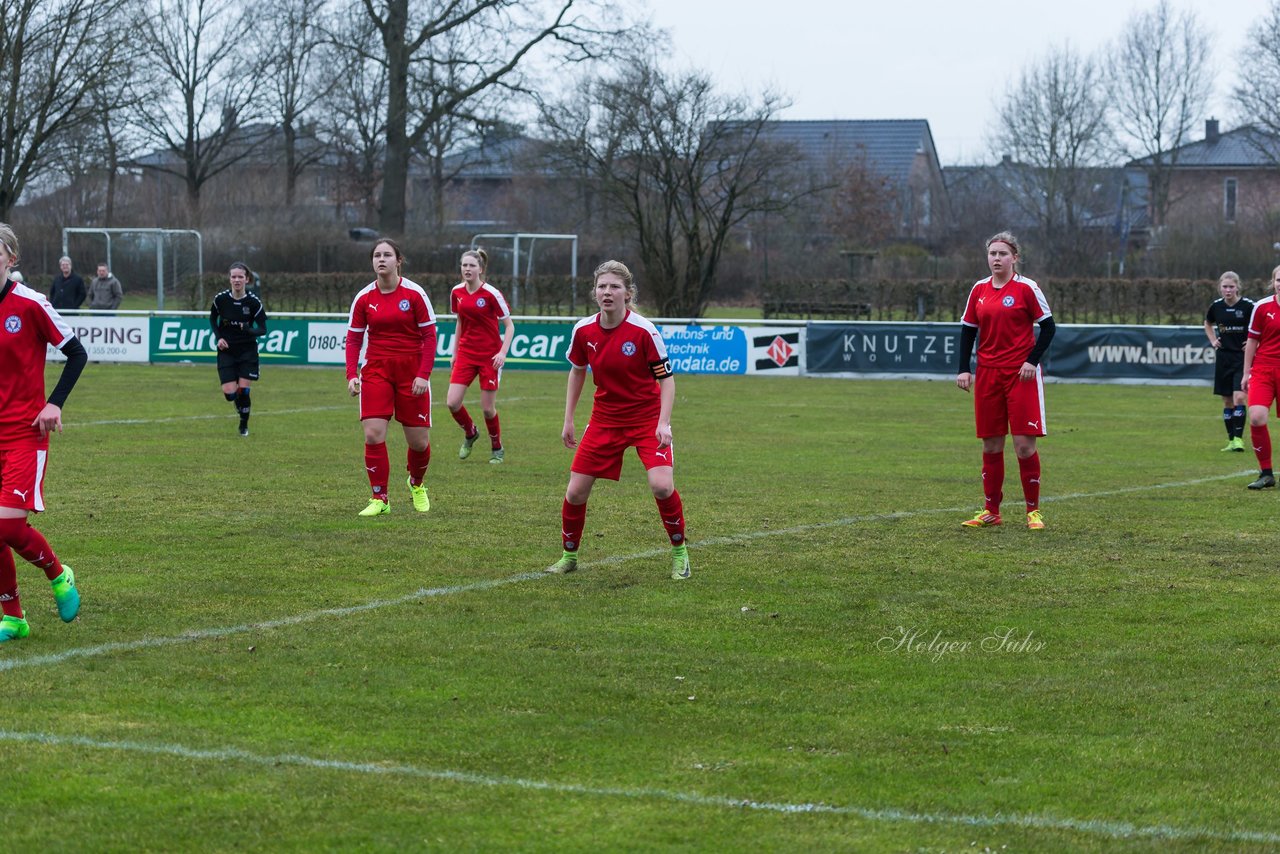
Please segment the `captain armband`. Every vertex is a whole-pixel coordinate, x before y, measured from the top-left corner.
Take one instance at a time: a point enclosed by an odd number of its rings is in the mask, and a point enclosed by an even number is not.
[[[655,379],[660,380],[672,376],[673,374],[671,363],[669,359],[662,359],[649,363],[650,370]]]

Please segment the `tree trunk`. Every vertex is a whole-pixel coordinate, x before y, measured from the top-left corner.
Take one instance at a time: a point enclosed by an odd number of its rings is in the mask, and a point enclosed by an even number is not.
[[[408,17],[408,0],[391,0],[387,6],[387,17],[382,29],[382,36],[387,56],[388,90],[387,141],[384,163],[379,221],[380,231],[385,234],[403,235],[406,223],[406,190],[410,152],[407,129],[408,115],[408,65],[410,57],[406,54],[405,34]]]

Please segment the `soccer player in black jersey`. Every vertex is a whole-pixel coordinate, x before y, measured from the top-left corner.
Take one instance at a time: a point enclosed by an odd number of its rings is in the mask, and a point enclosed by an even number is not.
[[[1237,273],[1229,271],[1222,274],[1218,282],[1221,298],[1214,301],[1207,311],[1204,326],[1206,336],[1215,350],[1215,367],[1214,394],[1221,396],[1223,404],[1222,417],[1229,441],[1222,451],[1244,452],[1245,448],[1242,437],[1245,420],[1246,394],[1241,389],[1245,345],[1250,318],[1254,307],[1253,301],[1240,296],[1240,282]]]
[[[238,262],[230,266],[229,275],[230,288],[219,293],[214,297],[210,314],[210,320],[216,341],[218,375],[225,398],[234,404],[239,415],[239,435],[247,438],[251,404],[250,397],[251,382],[259,379],[259,356],[257,338],[266,334],[266,315],[261,301],[257,296],[246,291],[250,271],[244,263]]]

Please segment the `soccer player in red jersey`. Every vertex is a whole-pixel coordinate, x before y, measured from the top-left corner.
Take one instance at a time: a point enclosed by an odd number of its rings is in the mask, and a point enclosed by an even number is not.
[[[491,445],[491,464],[502,464],[504,457],[496,400],[503,366],[513,338],[515,328],[505,299],[498,290],[483,280],[488,258],[482,249],[474,249],[463,253],[460,264],[463,281],[454,287],[450,294],[450,310],[457,318],[454,354],[446,403],[454,419],[463,430],[464,440],[459,451],[459,459],[467,460],[480,433],[463,403],[466,388],[479,376],[482,409]],[[504,327],[499,337],[498,326]]]
[[[408,445],[407,458],[408,482],[414,510],[426,513],[430,505],[424,480],[430,459],[429,437],[431,396],[429,378],[434,365],[437,338],[436,319],[428,295],[419,285],[401,276],[404,255],[396,242],[382,237],[370,253],[376,279],[357,294],[351,308],[346,345],[346,372],[349,394],[359,397],[365,444],[365,465],[373,496],[359,516],[376,516],[388,513],[389,458],[385,442],[390,419],[394,416],[401,424]],[[363,364],[358,367],[362,346],[365,350]]]
[[[658,506],[660,517],[672,545],[672,579],[690,578],[682,503],[673,480],[674,452],[670,422],[676,388],[664,342],[653,324],[633,311],[636,289],[631,272],[619,261],[607,261],[595,270],[593,292],[601,312],[574,325],[567,357],[570,364],[562,440],[567,448],[576,448],[562,510],[562,557],[546,571],[561,574],[575,571],[589,496],[597,477],[618,481],[626,449],[634,447],[647,473],[648,482]],[[588,367],[596,387],[590,418],[579,444],[575,434],[574,411],[583,390]]]
[[[1252,446],[1259,463],[1260,476],[1247,487],[1255,490],[1274,487],[1276,483],[1272,467],[1272,451],[1268,425],[1270,407],[1280,393],[1280,265],[1272,271],[1270,283],[1274,292],[1256,303],[1250,319],[1245,347],[1241,388],[1247,395],[1248,411]]]
[[[43,535],[28,522],[29,513],[45,510],[43,487],[51,432],[62,430],[61,409],[87,361],[87,353],[73,331],[41,294],[10,278],[10,270],[19,260],[19,243],[10,225],[0,223],[0,612],[0,642],[28,637],[30,631],[19,597],[14,552],[41,569],[51,583],[61,620],[71,622],[79,611],[80,597],[71,568],[62,564]],[[46,399],[44,376],[48,344],[59,348],[67,357],[55,391]]]
[[[982,478],[985,496],[985,508],[961,524],[969,528],[1001,525],[1000,504],[1003,496],[1005,435],[1012,434],[1025,497],[1027,526],[1034,531],[1044,528],[1039,502],[1041,467],[1036,445],[1038,437],[1046,435],[1044,392],[1040,363],[1053,337],[1056,327],[1046,300],[1038,285],[1015,271],[1020,251],[1015,237],[1002,231],[987,240],[987,258],[991,276],[973,285],[963,315],[956,384],[962,390],[974,392],[976,431],[983,444]],[[969,368],[975,340],[978,344],[976,373]],[[1039,336],[1034,335],[1033,326],[1039,324]]]

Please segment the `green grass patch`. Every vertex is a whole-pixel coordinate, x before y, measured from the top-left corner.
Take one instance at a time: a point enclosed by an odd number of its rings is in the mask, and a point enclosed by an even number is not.
[[[679,377],[675,412],[676,476],[688,519],[693,579],[671,582],[664,534],[637,460],[628,458],[620,483],[599,482],[589,508],[580,572],[563,577],[533,576],[559,556],[559,510],[571,454],[560,445],[564,375],[508,372],[499,402],[508,456],[501,467],[455,457],[461,434],[442,405],[443,375],[436,375],[430,514],[413,514],[402,476],[392,478],[392,515],[358,519],[367,498],[357,414],[339,370],[271,367],[255,390],[251,437],[242,440],[210,367],[90,365],[66,408],[67,431],[53,440],[41,528],[78,575],[85,605],[77,622],[61,625],[40,572],[18,566],[32,637],[0,647],[0,675],[12,715],[0,738],[11,771],[5,836],[11,845],[88,850],[612,850],[1233,850],[1280,846],[1280,791],[1273,775],[1277,609],[1275,491],[1249,492],[1253,455],[1223,453],[1218,401],[1206,389],[1050,385],[1049,436],[1041,442],[1047,531],[1020,526],[1020,491],[1010,448],[1003,528],[965,531],[957,524],[980,506],[979,444],[972,434],[971,399],[949,383]],[[392,469],[403,467],[404,437],[391,431]]]

